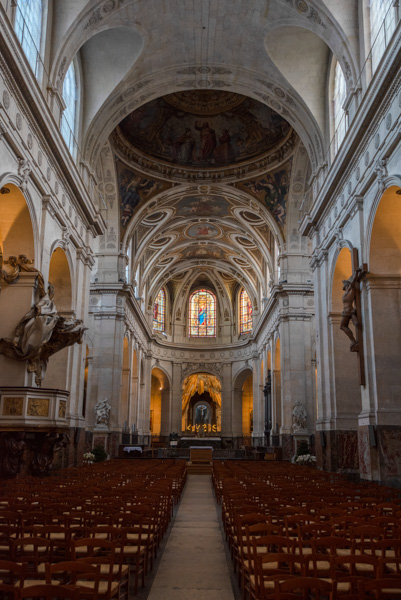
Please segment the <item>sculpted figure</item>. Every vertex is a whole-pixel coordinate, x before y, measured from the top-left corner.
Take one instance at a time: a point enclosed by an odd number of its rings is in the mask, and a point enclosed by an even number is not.
[[[293,429],[295,430],[306,429],[306,424],[307,414],[305,406],[298,400],[294,405],[292,414],[293,418]]]
[[[39,443],[34,457],[31,464],[31,471],[34,476],[41,476],[48,475],[53,465],[54,455],[69,444],[69,436],[64,433],[60,434],[60,433],[51,432],[44,435]]]
[[[107,426],[108,424],[109,416],[111,409],[111,407],[107,399],[99,401],[95,406],[96,420],[96,425]]]
[[[11,256],[8,262],[14,269],[8,276],[13,281],[17,279],[20,271],[32,271],[37,273],[36,286],[36,291],[39,298],[32,308],[26,313],[17,326],[13,338],[0,338],[0,353],[16,360],[26,360],[28,364],[27,371],[35,373],[35,381],[39,388],[44,378],[49,357],[64,348],[75,343],[82,343],[83,334],[86,329],[81,320],[67,319],[58,315],[56,306],[53,301],[54,293],[54,288],[50,282],[46,293],[43,276],[38,270],[31,266],[32,262],[24,254],[17,257]],[[18,273],[14,272],[18,268]]]
[[[352,276],[352,277],[347,280],[343,280],[343,287],[344,293],[342,299],[343,303],[342,320],[341,318],[340,328],[347,336],[351,341],[351,351],[359,351],[358,343],[348,325],[351,320],[356,330],[358,327],[358,320],[356,308],[354,304],[356,295],[356,285],[362,270],[358,268]]]
[[[7,479],[15,477],[19,473],[22,463],[26,444],[24,440],[25,436],[25,432],[3,432],[0,437],[0,477],[3,479]]]

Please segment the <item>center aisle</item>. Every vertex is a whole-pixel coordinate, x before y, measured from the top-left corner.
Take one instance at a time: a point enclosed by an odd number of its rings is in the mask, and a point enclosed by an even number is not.
[[[234,600],[224,545],[218,519],[211,481],[209,476],[192,474],[188,476],[183,496],[154,581],[149,594],[148,600],[228,600]]]

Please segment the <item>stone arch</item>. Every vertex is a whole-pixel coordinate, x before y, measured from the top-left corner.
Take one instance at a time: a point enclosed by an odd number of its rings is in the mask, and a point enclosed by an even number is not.
[[[338,440],[345,434],[340,432],[353,432],[348,435],[354,436],[357,429],[359,414],[361,410],[361,393],[359,387],[357,357],[356,353],[350,353],[350,342],[340,327],[343,308],[342,298],[343,294],[343,280],[347,280],[352,274],[352,258],[350,244],[344,243],[337,253],[332,271],[332,277],[329,288],[331,292],[330,300],[331,308],[328,313],[331,349],[333,365],[333,377],[331,384],[333,391],[333,404],[329,410],[327,406],[325,410],[332,414],[321,415],[323,418],[330,419],[333,424],[333,428],[339,432],[337,436]],[[341,462],[342,450],[338,447],[337,459]]]
[[[370,367],[372,383],[378,391],[374,400],[378,412],[384,409],[390,412],[400,405],[398,395],[395,391],[399,385],[399,375],[401,368],[400,308],[401,302],[401,208],[400,187],[393,185],[385,190],[377,204],[368,239],[369,272],[364,281],[364,289],[366,286],[366,309],[370,317],[366,330],[369,326],[369,334],[365,336],[367,345],[366,359]]]
[[[58,313],[67,319],[74,318],[73,305],[73,283],[68,258],[65,252],[61,247],[57,247],[51,254],[49,264],[49,281],[54,287],[54,301]],[[47,369],[46,378],[46,386],[52,388],[69,389],[69,377],[70,363],[74,347],[67,347],[50,357]]]
[[[256,79],[254,72],[237,67],[237,73],[235,89],[229,84],[229,90],[252,98],[265,104],[286,118],[300,137],[309,155],[314,171],[324,158],[323,141],[320,129],[310,111],[301,98],[297,97],[296,103],[289,93],[279,98],[273,98],[266,94],[266,85],[264,81]],[[164,80],[163,89],[163,94],[171,94],[182,90],[175,76],[170,79],[170,74],[165,71],[157,71],[149,75],[149,79],[137,94],[136,91],[119,106],[118,99],[123,98],[122,94],[117,92],[115,96],[109,98],[95,117],[88,130],[83,146],[83,153],[87,160],[88,164],[96,165],[100,151],[115,125],[131,112],[129,105],[138,108],[145,102],[140,99],[144,97],[145,88],[153,88],[149,95],[154,99],[160,95],[160,88],[155,89],[151,82],[159,78]],[[278,84],[272,80],[271,84],[274,88]],[[294,103],[298,110],[294,112]],[[104,127],[106,122],[109,127]]]
[[[207,364],[198,364],[197,369],[191,369],[190,374],[186,371],[182,373],[182,414],[181,425],[182,431],[190,434],[195,432],[192,427],[192,420],[193,406],[199,396],[201,400],[204,394],[208,394],[211,400],[207,400],[208,407],[213,407],[214,426],[213,432],[221,432],[222,423],[221,421],[223,397],[222,396],[221,375],[214,374]],[[208,433],[207,429],[200,432],[204,434]],[[228,402],[229,398],[224,400]]]
[[[28,194],[18,187],[18,178],[7,173],[0,180],[0,268],[7,272],[12,273],[12,269],[6,264],[10,256],[26,255],[29,260],[37,259],[39,252],[37,244],[37,230],[33,207]],[[16,327],[24,315],[31,309],[34,299],[34,289],[36,277],[34,273],[22,272],[14,282],[9,284],[0,275],[0,313],[2,317],[0,321],[0,338],[13,338]],[[15,385],[32,385],[31,379],[33,375],[27,375],[25,361],[19,362],[0,354],[0,384],[13,381]]]
[[[233,392],[233,436],[248,438],[249,443],[252,431],[253,411],[253,369],[246,364],[236,375],[234,379]]]
[[[0,194],[0,248],[4,259],[8,259],[8,256],[13,255],[25,254],[30,259],[36,259],[35,252],[37,248],[37,225],[33,205],[27,192],[23,192],[18,186],[19,178],[6,174],[0,180],[0,189],[3,190]]]

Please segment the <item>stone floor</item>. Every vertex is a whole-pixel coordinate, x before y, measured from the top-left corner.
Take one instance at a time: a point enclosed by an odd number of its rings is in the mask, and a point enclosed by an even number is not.
[[[231,567],[228,562],[227,551],[224,543],[210,477],[206,475],[189,475],[179,507],[148,596],[148,600],[235,600]]]

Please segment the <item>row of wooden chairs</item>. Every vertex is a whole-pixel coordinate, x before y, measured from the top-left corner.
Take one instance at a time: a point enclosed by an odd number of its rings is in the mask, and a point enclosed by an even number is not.
[[[353,484],[338,476],[333,476],[310,469],[281,463],[272,464],[238,463],[231,461],[225,464],[214,462],[213,483],[217,500],[221,504],[223,526],[244,599],[258,600],[277,597],[286,598],[290,591],[281,589],[281,583],[289,579],[324,580],[327,585],[322,592],[324,598],[373,597],[392,597],[384,591],[375,591],[373,596],[364,588],[366,580],[373,581],[391,578],[401,580],[401,533],[399,516],[401,508],[399,492],[383,486]],[[305,588],[294,597],[313,598],[315,593]],[[393,598],[401,598],[397,590],[392,588]]]
[[[185,462],[143,461],[108,461],[107,463],[74,471],[74,477],[68,469],[60,476],[43,480],[28,478],[29,486],[24,479],[0,488],[0,559],[24,568],[15,582],[12,575],[0,567],[0,584],[13,585],[22,591],[35,585],[78,585],[70,573],[54,580],[53,574],[65,570],[67,565],[81,564],[80,585],[82,589],[82,563],[86,564],[88,572],[95,567],[99,572],[99,582],[89,586],[88,597],[103,600],[128,600],[131,573],[133,582],[133,594],[137,593],[140,586],[144,586],[146,573],[152,569],[158,548],[169,524],[175,503],[179,500],[186,477]]]

